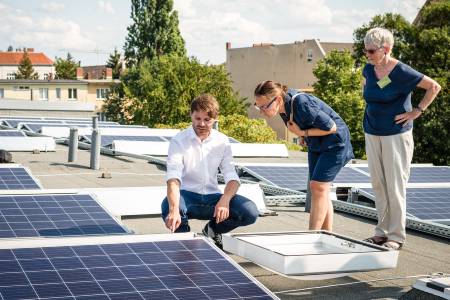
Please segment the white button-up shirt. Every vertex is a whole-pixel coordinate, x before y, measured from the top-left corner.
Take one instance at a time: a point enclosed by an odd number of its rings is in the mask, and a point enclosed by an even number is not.
[[[232,180],[240,182],[234,166],[230,143],[227,136],[213,129],[211,131],[209,136],[202,142],[196,134],[192,126],[177,134],[171,140],[168,152],[166,182],[170,179],[178,179],[181,183],[181,189],[200,194],[205,194],[220,193],[217,180],[218,168],[224,176],[225,184]]]

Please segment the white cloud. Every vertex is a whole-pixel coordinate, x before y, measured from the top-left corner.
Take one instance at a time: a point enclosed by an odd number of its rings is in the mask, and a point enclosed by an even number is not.
[[[111,14],[114,14],[115,12],[115,11],[111,3],[112,2],[106,1],[101,0],[99,1],[98,2],[98,6],[101,11]]]
[[[41,4],[41,8],[45,10],[45,11],[54,12],[62,11],[63,10],[65,6],[63,3],[52,2],[49,2]]]
[[[386,11],[403,15],[408,21],[412,22],[416,16],[420,9],[426,1],[427,0],[398,0],[396,1],[384,0],[383,5]]]

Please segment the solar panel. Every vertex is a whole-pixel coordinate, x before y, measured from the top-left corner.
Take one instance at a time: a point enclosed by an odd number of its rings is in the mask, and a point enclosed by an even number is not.
[[[427,183],[450,182],[450,167],[442,166],[432,166],[428,167],[420,166],[411,166],[410,173],[410,177],[408,183]],[[368,167],[357,167],[365,172],[369,173]]]
[[[86,235],[113,234],[122,234],[129,233],[99,205],[90,195],[84,194],[40,194],[38,195],[8,195],[0,196],[0,238],[43,236],[63,236]]]
[[[406,188],[406,205],[407,213],[422,220],[429,220],[438,221],[450,220],[450,188]],[[373,189],[364,188],[358,190],[363,192],[373,200],[375,199]]]
[[[113,141],[117,140],[134,141],[145,141],[162,142],[166,142],[166,141],[163,137],[157,136],[136,136],[116,135],[101,135],[101,144],[103,147],[112,145]],[[92,136],[90,135],[86,135],[83,137],[86,137],[91,143]]]
[[[40,185],[37,182],[28,172],[25,168],[21,167],[0,167],[0,190],[13,190],[36,189],[40,189]]]
[[[40,131],[42,127],[70,127],[73,125],[66,124],[46,123],[41,123],[43,124],[37,123],[22,123],[23,128],[28,130],[31,131],[36,132],[36,133]],[[91,125],[85,124],[75,124],[72,126],[81,127],[88,127]]]
[[[243,273],[238,265],[200,238],[190,240],[142,242],[117,242],[112,244],[80,245],[0,249],[0,295],[1,299],[106,299],[181,299],[185,300],[216,299],[279,299],[253,278]]]
[[[18,137],[22,137],[26,135],[24,133],[20,131],[6,130],[0,130],[0,136],[7,136]]]
[[[308,172],[308,166],[284,165],[247,165],[243,164],[243,169],[257,178],[264,181],[269,184],[284,188],[295,190],[307,190]],[[333,182],[335,184],[342,184],[340,185],[355,183],[369,183],[370,179],[368,176],[350,167],[343,167]]]

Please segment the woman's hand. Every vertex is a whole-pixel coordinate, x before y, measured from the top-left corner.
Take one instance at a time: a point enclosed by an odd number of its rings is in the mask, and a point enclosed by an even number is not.
[[[422,113],[420,110],[414,109],[412,111],[403,113],[395,116],[395,120],[396,124],[402,124],[403,127],[407,125],[409,122],[410,121],[414,120],[419,117]]]
[[[305,135],[305,131],[300,129],[297,124],[291,121],[288,121],[287,123],[287,127],[289,131],[300,137],[303,137]]]

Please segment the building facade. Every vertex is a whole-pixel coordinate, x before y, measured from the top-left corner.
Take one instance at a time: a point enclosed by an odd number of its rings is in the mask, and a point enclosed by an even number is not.
[[[251,104],[248,109],[248,115],[252,118],[261,118],[260,114],[253,106],[254,100],[253,93],[255,88],[258,83],[264,80],[274,80],[290,87],[300,89],[306,91],[312,91],[312,87],[316,80],[313,74],[313,70],[319,60],[325,57],[327,53],[333,50],[347,50],[352,51],[353,47],[353,43],[341,43],[321,42],[318,40],[314,39],[290,44],[273,45],[275,44],[254,44],[253,47],[237,48],[232,48],[227,42],[226,59],[226,67],[230,75],[233,82],[233,88]],[[273,118],[267,123],[276,131],[278,138],[292,140],[280,118]]]

